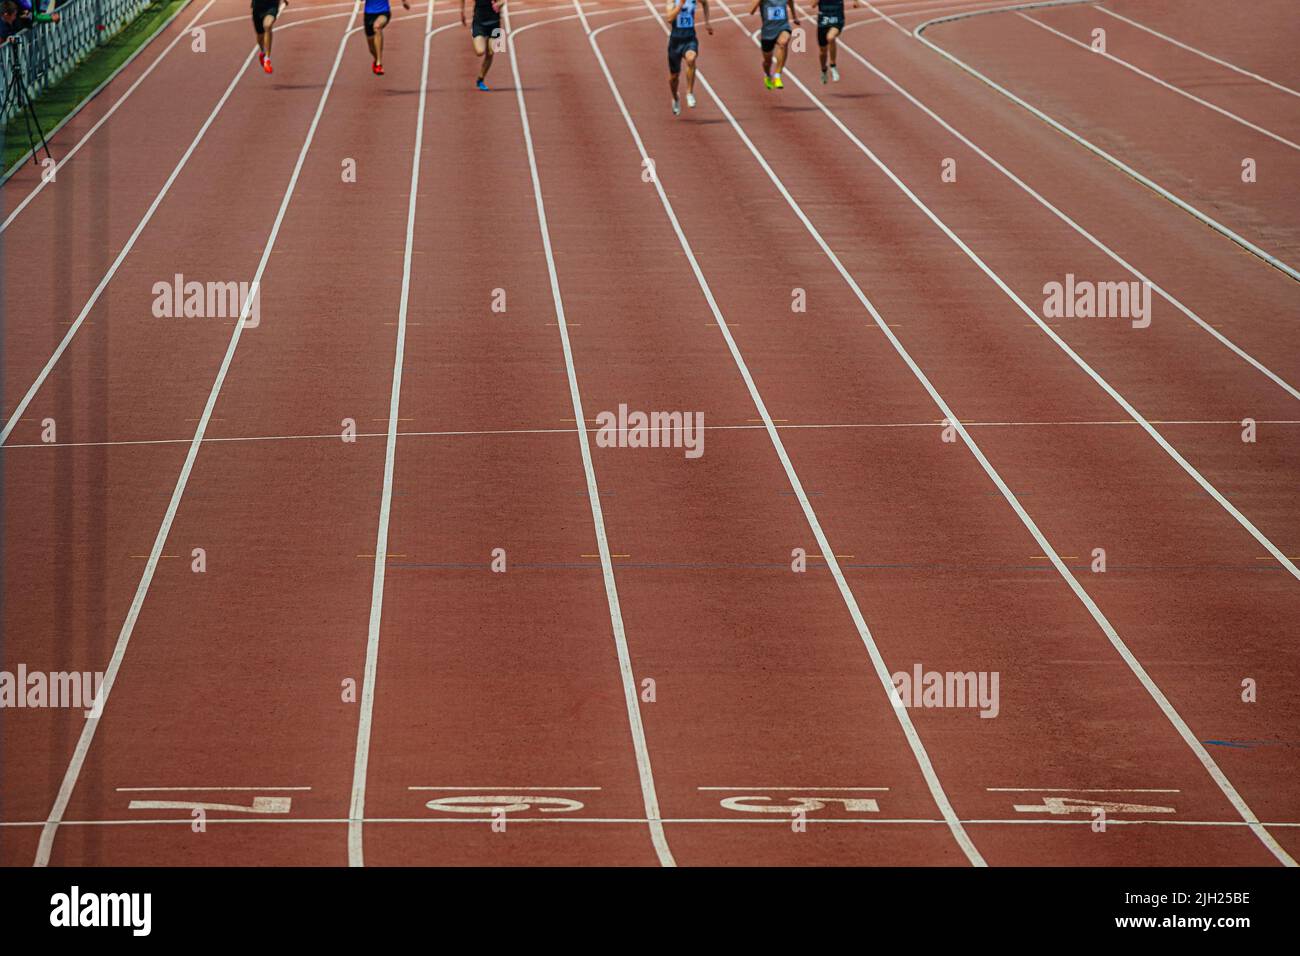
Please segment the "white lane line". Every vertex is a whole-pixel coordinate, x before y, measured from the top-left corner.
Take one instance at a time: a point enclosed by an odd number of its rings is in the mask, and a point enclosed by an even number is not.
[[[1092,54],[1099,55],[1159,85],[1250,129],[1276,141],[1292,149],[1300,151],[1300,145],[1194,94],[1187,91],[1107,51],[1094,50],[1091,46],[1041,21],[1022,12],[1017,12],[1018,17]]]
[[[865,2],[861,5],[879,15],[857,19],[845,26],[841,36],[848,30],[868,24],[886,22],[898,28],[897,20],[911,19],[958,11],[988,9],[989,0],[972,0],[974,2],[954,3],[947,0],[942,2],[925,4],[923,8],[912,9],[905,11],[893,11],[891,15],[886,15],[869,2]],[[910,31],[902,30],[910,36]]]
[[[272,791],[276,792],[299,791],[311,791],[311,786],[279,787],[262,787],[244,786],[180,787],[171,786],[167,787],[116,787],[115,792],[201,792],[224,791]]]
[[[909,715],[895,691],[889,670],[842,571],[834,549],[829,542],[766,406],[663,186],[657,173],[651,181],[703,295],[707,302],[755,407],[762,419],[769,438],[811,530],[834,578],[840,594],[888,698],[895,704],[893,711],[935,804],[948,824],[953,837],[973,866],[984,866],[985,861],[961,825]],[[638,129],[628,110],[597,41],[597,35],[610,27],[606,26],[587,36],[644,165],[650,158]],[[715,90],[700,71],[697,76],[703,88],[713,99],[732,127],[775,179]],[[661,30],[668,34],[668,27],[648,0],[644,0]]]
[[[599,791],[603,788],[597,786],[581,786],[569,787],[547,786],[487,786],[481,787],[459,786],[447,786],[443,787],[429,786],[410,786],[406,789],[413,791],[465,791],[495,793],[501,793],[549,791],[565,792],[574,791]]]
[[[35,396],[66,350],[146,227],[231,95],[239,81],[246,74],[257,48],[253,46],[219,99],[113,262],[33,383],[16,407],[0,433],[0,445],[4,445]],[[279,28],[285,30],[321,20],[338,18],[346,14],[332,14],[325,16],[290,22]]]
[[[1132,19],[1101,6],[1097,6],[1092,9],[1120,20],[1196,55],[1290,95],[1300,97],[1300,92],[1273,81],[1185,43]]]
[[[504,429],[424,431],[398,431],[398,438],[522,436],[531,435],[569,435],[575,432],[574,428]],[[823,430],[930,429],[943,425],[941,421],[925,422],[827,423],[775,423],[778,430]],[[189,444],[191,438],[85,442],[12,444],[5,447],[8,452],[19,449],[153,446],[158,445]],[[1131,419],[1098,421],[969,421],[962,423],[968,427],[1029,427],[1120,426],[1135,427],[1139,424]],[[339,432],[332,433],[253,436],[204,437],[204,443],[226,443],[322,440],[339,441]],[[1224,426],[1241,427],[1242,422],[1235,420],[1151,420],[1152,425],[1195,426]],[[766,430],[766,425],[759,424],[705,425],[703,430],[724,431]],[[1274,420],[1260,419],[1256,425],[1300,425],[1300,420]],[[385,438],[387,433],[370,433],[358,432],[356,438]],[[588,433],[596,433],[600,428],[590,427]]]
[[[254,297],[251,293],[244,303],[196,430],[129,610],[118,637],[102,683],[98,704],[101,715],[87,718],[57,795],[41,834],[34,865],[48,865],[56,833],[69,802],[118,674],[131,637],[184,493],[206,429],[231,364]],[[346,42],[360,6],[359,0],[353,8],[308,130],[251,284],[253,291],[258,288],[273,249],[339,68]],[[253,54],[251,50],[243,65],[248,66]]]
[[[1209,495],[1248,533],[1294,577],[1300,582],[1300,569],[1213,485],[1171,445],[1137,409],[1091,366],[1046,322],[959,236],[942,220],[851,130],[795,75],[792,80],[835,126],[937,227],[1036,325],[1086,374],[1100,387]],[[744,30],[744,26],[722,0],[718,0],[722,8]],[[886,333],[892,342],[898,339],[886,328]]]
[[[1296,862],[1271,836],[1174,707],[1125,644],[1113,626],[1061,558],[955,414],[922,371],[849,272],[775,174],[755,146],[737,125],[735,129],[814,239],[939,408],[1046,555],[1089,613],[1227,798],[1264,845],[1285,865],[1296,866]],[[985,264],[881,161],[791,72],[790,79],[890,178],[892,182],[1030,315],[1069,355],[1124,406],[1126,411],[1147,428],[1179,461],[1208,487],[1206,483],[1121,397],[1025,306]],[[1295,566],[1269,542],[1269,549],[1296,575]],[[722,0],[719,5],[739,28],[748,32]]]
[[[765,787],[737,787],[699,786],[696,790],[703,791],[738,792],[802,792],[806,793],[821,792],[887,792],[891,788],[885,787],[819,787],[811,786],[799,787],[787,786]]]
[[[871,11],[876,14],[878,19],[883,20],[902,33],[910,35],[910,31],[903,27],[892,17],[880,10],[872,3],[868,0],[864,0],[864,5]]]
[[[985,789],[989,792],[1011,792],[1080,793],[1180,793],[1180,789],[1121,788],[1007,788],[991,787]]]
[[[153,71],[178,43],[188,35],[198,19],[211,7],[215,0],[208,1],[170,42],[159,55],[63,157],[56,161],[51,172],[55,175],[65,164],[94,134]],[[120,75],[184,10],[185,5],[179,8],[119,66],[65,116],[45,137],[48,142],[96,96]],[[47,176],[43,174],[36,185],[0,224],[0,233],[4,232],[18,215],[47,184]],[[0,176],[1,186],[33,155],[30,149]]]
[[[878,68],[841,39],[837,45],[882,80],[1021,189],[1138,280],[1149,284],[1153,291],[1244,361],[1263,374],[1294,398],[1300,401],[1300,391],[1232,341],[1220,331],[1075,221],[948,122],[897,82]]]
[[[819,817],[815,813],[808,816],[808,823],[855,825],[893,824],[947,826],[947,820],[931,818]],[[564,816],[530,817],[510,815],[510,824],[527,823],[626,824],[642,826],[655,821],[644,818],[568,817]],[[1202,821],[1159,819],[1107,819],[1107,825],[1174,826],[1209,828],[1243,828],[1249,825],[1239,820]],[[965,818],[959,821],[964,825],[1009,825],[1028,826],[1051,825],[1093,825],[1090,819],[1024,817],[1016,819],[990,818]],[[346,818],[266,818],[209,818],[208,824],[344,825],[352,822]],[[78,820],[62,821],[62,827],[91,826],[123,826],[192,825],[190,817],[178,818]],[[697,817],[675,818],[656,818],[660,824],[725,824],[729,825],[772,824],[788,828],[789,820],[733,816],[722,818]],[[366,824],[429,824],[470,823],[481,827],[482,818],[432,817],[369,817],[362,821]],[[0,828],[28,828],[44,826],[43,821],[0,821]],[[1300,828],[1300,822],[1271,821],[1261,825],[1271,828]]]
[[[1179,197],[1166,188],[1093,143],[930,40],[924,36],[924,31],[933,25],[989,14],[1070,5],[1093,0],[1047,0],[1047,2],[1022,4],[944,16],[931,19],[919,24],[912,32],[913,36],[936,53],[1018,105],[1074,142],[1108,162],[1196,219],[1291,278],[1300,281],[1300,272],[1293,267]]]
[[[676,866],[662,824],[649,751],[639,708],[638,694],[623,622],[595,471],[586,430],[577,430],[588,497],[598,549],[623,690],[649,831],[660,865]],[[561,341],[575,422],[587,421],[581,400],[549,228],[515,45],[519,35],[510,30],[510,6],[505,6],[505,20],[519,112],[527,154],[541,238],[546,260],[557,325]],[[519,29],[519,33],[537,24]]]
[[[388,545],[395,462],[397,424],[399,415],[414,239],[428,87],[428,69],[433,36],[458,24],[452,23],[432,30],[433,3],[429,4],[426,15],[415,140],[412,150],[402,278],[397,325],[381,499],[379,510],[361,704],[357,732],[347,838],[349,867],[364,866],[363,836],[368,762],[370,749]]]

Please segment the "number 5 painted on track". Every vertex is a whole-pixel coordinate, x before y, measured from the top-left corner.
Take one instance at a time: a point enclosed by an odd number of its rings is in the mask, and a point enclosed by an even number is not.
[[[721,799],[721,806],[727,809],[746,812],[775,813],[814,812],[825,808],[827,803],[841,803],[847,812],[863,813],[868,812],[878,812],[879,808],[876,800],[867,798],[849,798],[814,796],[796,796],[788,798],[792,802],[788,804],[770,804],[771,797],[761,796],[735,796]]]

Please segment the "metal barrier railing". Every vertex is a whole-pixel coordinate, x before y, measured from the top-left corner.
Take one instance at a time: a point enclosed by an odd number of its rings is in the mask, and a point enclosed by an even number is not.
[[[0,91],[8,90],[13,82],[22,83],[28,97],[33,99],[65,76],[96,47],[120,31],[154,0],[65,0],[55,7],[60,16],[59,23],[37,23],[0,47]],[[16,96],[7,96],[0,111],[0,122],[6,123],[18,113],[21,105]],[[38,0],[36,8],[44,5]]]

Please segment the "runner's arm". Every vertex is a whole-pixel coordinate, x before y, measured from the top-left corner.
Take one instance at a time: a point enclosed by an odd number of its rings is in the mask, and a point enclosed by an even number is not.
[[[707,33],[711,36],[714,34],[710,22],[710,13],[708,0],[700,0],[700,4],[703,10],[704,16],[704,22]]]

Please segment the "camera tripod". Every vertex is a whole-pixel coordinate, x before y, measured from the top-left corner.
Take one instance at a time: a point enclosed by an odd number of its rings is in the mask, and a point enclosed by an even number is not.
[[[11,68],[6,74],[4,96],[0,115],[7,111],[11,103],[17,103],[20,112],[23,116],[31,156],[34,163],[39,163],[37,144],[39,143],[47,158],[52,158],[44,132],[41,126],[33,103],[27,92],[26,85],[21,74],[19,53],[21,40],[15,37],[9,42],[16,47],[12,61]]]

